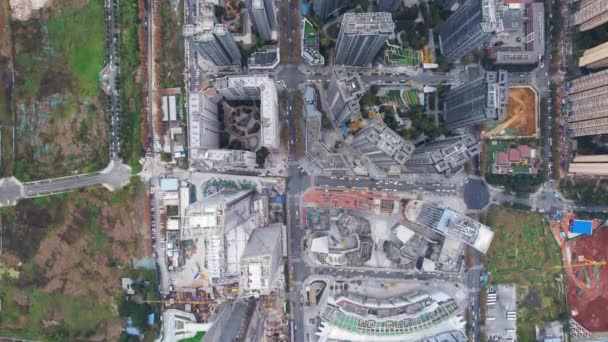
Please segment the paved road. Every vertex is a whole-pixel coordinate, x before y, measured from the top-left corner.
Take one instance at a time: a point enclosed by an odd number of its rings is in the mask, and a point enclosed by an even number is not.
[[[332,177],[318,176],[315,179],[315,184],[322,187],[343,188],[365,189],[374,190],[385,190],[399,192],[404,192],[417,190],[440,193],[442,192],[451,193],[456,193],[459,187],[457,183],[448,181],[441,182],[421,181],[409,181],[398,179],[375,180],[367,177],[360,177],[334,176]]]
[[[131,168],[119,162],[112,160],[108,166],[103,170],[99,172],[88,174],[83,174],[24,183],[23,197],[36,197],[76,190],[81,188],[104,185],[111,190],[121,188],[129,183],[131,175]]]
[[[487,187],[484,182],[480,179],[474,178],[470,178],[464,186],[464,200],[466,205],[468,209],[480,210],[486,207],[489,202],[489,193]]]
[[[106,63],[116,68],[116,73],[115,82],[110,83],[111,89],[108,98],[108,111],[110,119],[110,138],[109,147],[111,159],[117,159],[120,152],[119,129],[119,111],[120,107],[118,90],[120,82],[120,69],[118,53],[118,43],[120,31],[116,17],[118,3],[117,0],[105,0],[106,35],[107,55]]]

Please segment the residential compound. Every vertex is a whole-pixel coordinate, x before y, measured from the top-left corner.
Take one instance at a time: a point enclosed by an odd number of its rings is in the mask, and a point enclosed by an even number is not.
[[[608,70],[603,70],[571,81],[568,88],[568,99],[567,110],[569,111],[568,122],[569,129],[572,137],[577,137],[602,134],[608,133]]]
[[[329,297],[319,316],[321,320],[321,324],[317,333],[321,341],[345,340],[350,341],[415,341],[434,335],[453,330],[461,330],[465,323],[461,315],[462,311],[456,301],[446,293],[437,291],[429,293],[423,292],[416,292],[386,299],[364,297],[354,294],[346,294]]]
[[[218,92],[227,100],[235,100],[260,99],[261,125],[261,134],[260,145],[272,149],[278,149],[280,144],[279,118],[278,97],[276,87],[273,80],[266,74],[254,74],[250,75],[228,76],[216,79],[215,86]]]
[[[498,72],[494,72],[486,71],[485,75],[449,91],[445,99],[443,112],[445,127],[448,129],[454,129],[473,125],[491,121],[502,120],[504,116],[505,109],[508,99],[508,73],[502,70]]]
[[[581,1],[579,9],[574,15],[572,19],[573,24],[578,26],[580,31],[588,31],[605,23],[608,22],[608,1],[604,0],[591,0],[589,1]]]
[[[371,13],[348,13],[344,14],[341,25],[335,48],[335,56],[334,65],[367,66],[371,65],[373,59],[384,45],[387,39],[394,34],[395,25],[392,19],[391,13],[381,12],[375,12]]]
[[[215,2],[207,0],[197,0],[190,17],[192,21],[184,26],[183,31],[184,36],[191,40],[191,45],[196,51],[199,56],[216,66],[241,65],[241,53],[232,35],[224,25],[215,23],[215,19],[214,8]]]
[[[276,40],[276,33],[277,23],[275,9],[273,0],[246,0],[246,5],[255,28],[259,36],[265,41]],[[274,36],[271,34],[274,32]]]
[[[518,145],[517,147],[509,148],[504,148],[506,150],[494,152],[491,169],[493,174],[538,174],[538,169],[536,163],[536,149],[533,148],[527,145]]]
[[[351,145],[371,162],[378,167],[384,169],[394,165],[404,166],[414,151],[414,145],[410,142],[406,140],[397,133],[391,129],[377,116],[369,125],[357,133],[354,137]]]
[[[365,92],[365,85],[358,74],[359,73],[347,71],[343,66],[335,66],[332,71],[332,77],[327,92],[327,100],[329,105],[329,109],[335,121],[339,125],[343,125],[349,121],[353,121],[360,116],[360,108],[359,101]]]
[[[460,59],[468,53],[477,50],[489,41],[493,34],[505,31],[502,18],[504,6],[501,0],[472,0],[466,1],[446,20],[441,29],[439,37],[440,49],[442,54],[448,62],[454,62]]]
[[[416,148],[410,158],[405,164],[408,170],[417,173],[424,173],[435,172],[447,175],[453,175],[462,169],[465,163],[482,151],[479,143],[473,135],[468,134],[432,141]]]
[[[584,67],[590,69],[604,68],[608,66],[608,42],[601,44],[596,46],[590,49],[585,50],[579,60],[579,67]]]
[[[312,4],[314,11],[320,18],[325,19],[336,12],[341,8],[345,7],[347,0],[312,0]]]

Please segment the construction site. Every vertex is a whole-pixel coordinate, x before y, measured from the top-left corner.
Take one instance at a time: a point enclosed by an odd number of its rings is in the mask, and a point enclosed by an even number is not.
[[[571,321],[573,337],[608,337],[608,295],[605,290],[608,286],[608,251],[605,247],[608,243],[608,230],[605,222],[598,220],[578,220],[574,214],[558,214],[551,222],[551,231],[561,247],[563,265],[555,265],[554,268],[563,268],[566,279],[566,289],[569,312],[572,317]]]
[[[537,138],[539,130],[539,99],[537,91],[531,86],[513,86],[509,88],[508,102],[505,113],[505,119],[498,123],[489,127],[487,131],[482,134],[483,138],[505,139],[528,138]]]

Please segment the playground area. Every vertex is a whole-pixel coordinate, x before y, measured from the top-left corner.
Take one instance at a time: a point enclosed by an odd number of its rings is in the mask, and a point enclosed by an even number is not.
[[[384,101],[390,102],[394,102],[396,105],[401,106],[406,105],[409,107],[416,105],[420,105],[420,100],[417,91],[411,89],[407,90],[403,89],[391,89],[386,91]]]
[[[504,120],[489,127],[483,134],[484,138],[508,139],[521,138],[536,138],[538,135],[538,124],[539,102],[538,95],[535,89],[530,86],[514,86],[509,88],[509,97]]]
[[[414,66],[420,65],[421,60],[420,54],[421,55],[420,51],[409,49],[402,48],[397,46],[387,45],[384,56],[385,60],[388,65]]]
[[[224,7],[219,8],[225,8],[225,13],[218,13],[220,18],[218,18],[222,24],[226,25],[229,31],[236,34],[242,34],[244,30],[243,26],[245,17],[247,14],[247,10],[244,1],[240,0],[233,0],[229,1],[225,0],[224,3]]]
[[[305,18],[303,21],[304,23],[304,48],[311,48],[317,50],[319,49],[319,39],[318,34],[315,28],[312,23]]]

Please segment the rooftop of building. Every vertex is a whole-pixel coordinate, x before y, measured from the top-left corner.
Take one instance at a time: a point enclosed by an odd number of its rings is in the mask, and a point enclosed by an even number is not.
[[[314,205],[347,209],[353,209],[370,212],[384,213],[386,208],[386,213],[393,214],[394,207],[382,206],[384,201],[393,203],[399,200],[399,197],[391,194],[385,194],[367,193],[355,191],[347,191],[323,189],[310,189],[305,192],[302,199],[304,205]]]
[[[268,74],[250,74],[244,75],[227,76],[222,78],[216,79],[216,88],[219,90],[229,88],[258,88],[260,91],[260,100],[261,104],[260,108],[261,116],[261,145],[273,148],[279,148],[280,140],[278,129],[278,96],[276,87],[273,81]]]
[[[392,19],[392,14],[385,12],[371,12],[367,13],[346,13],[343,17],[340,31],[349,34],[369,35],[378,34],[394,34],[395,25]]]
[[[363,129],[359,134],[367,139],[370,143],[374,145],[385,154],[393,159],[398,164],[403,166],[415,150],[415,146],[410,142],[406,140],[400,135],[391,129],[378,117],[375,118],[367,128]]]
[[[455,317],[460,310],[454,299],[441,292],[431,294],[423,293],[413,293],[408,296],[400,296],[387,300],[364,299],[351,293],[347,296],[328,297],[326,306],[321,310],[320,317],[322,321],[320,331],[317,335],[354,341],[362,341],[369,340],[372,335],[374,339],[380,339],[390,341],[403,340],[404,336],[408,336],[409,340],[416,340],[425,336],[436,334],[446,330],[461,329],[462,323],[457,323]],[[435,330],[438,326],[443,326],[439,329]]]
[[[338,83],[341,95],[346,99],[357,98],[357,100],[362,96],[365,91],[365,85],[361,79],[358,73],[347,70],[344,66],[334,66],[333,71],[332,69],[333,80]]]
[[[495,35],[492,39],[490,52],[496,59],[496,64],[517,64],[536,63],[544,54],[544,33],[545,29],[544,24],[544,3],[530,3],[512,2],[506,4],[503,17],[504,31]]]
[[[585,50],[583,54],[579,60],[579,67],[584,67],[588,65],[599,61],[608,58],[608,42],[606,42],[589,49]]]
[[[282,226],[279,222],[262,228],[256,228],[250,237],[246,247],[241,256],[241,260],[248,258],[262,257],[265,256],[272,255],[276,248],[282,248],[282,241],[281,237],[282,231]]]
[[[492,241],[494,233],[490,228],[462,214],[441,206],[435,203],[413,200],[407,203],[405,210],[405,217],[408,221],[413,222],[431,229],[445,236],[453,238],[463,242],[469,245],[483,253],[486,253]]]

